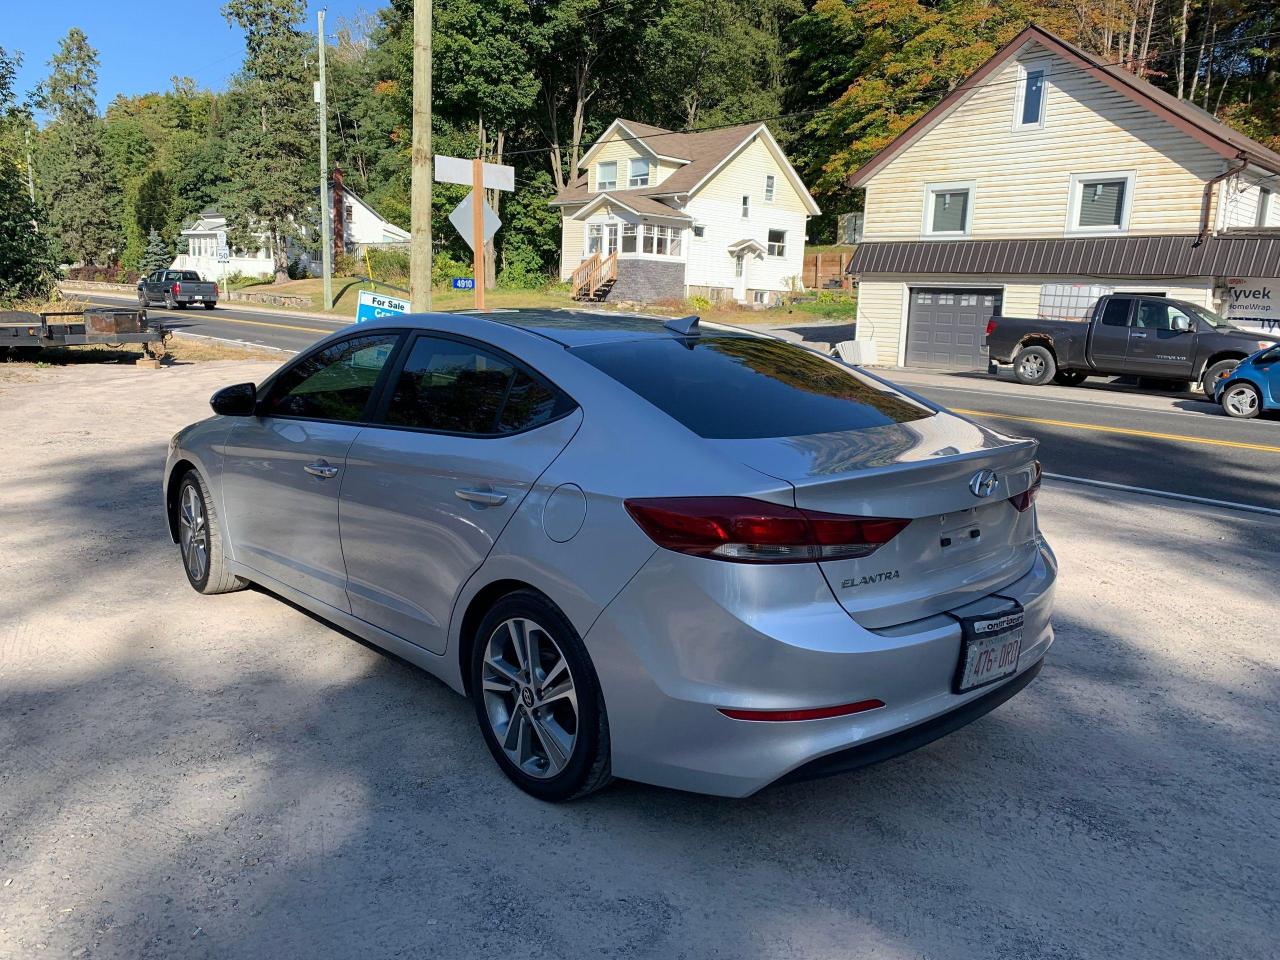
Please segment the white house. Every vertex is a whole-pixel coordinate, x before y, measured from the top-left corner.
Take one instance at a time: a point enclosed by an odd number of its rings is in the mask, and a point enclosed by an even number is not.
[[[618,118],[582,156],[580,175],[551,201],[562,213],[561,279],[571,282],[576,299],[641,301],[694,296],[764,305],[801,284],[806,220],[821,211],[764,123],[702,132],[682,133]]]
[[[218,281],[231,274],[257,276],[274,274],[274,254],[265,236],[261,248],[250,251],[232,249],[229,243],[226,217],[214,211],[204,211],[181,235],[186,244],[186,251],[175,258],[172,268],[195,270],[205,279]],[[381,217],[370,205],[342,183],[341,176],[335,172],[334,183],[330,190],[333,218],[335,252],[357,253],[366,246],[408,246],[409,233]],[[299,261],[304,271],[315,276],[319,271],[319,258],[298,245],[290,243],[289,262]]]
[[[1222,308],[1243,285],[1280,278],[1280,156],[1192,105],[1038,27],[1031,25],[853,175],[851,185],[866,191],[862,238],[848,269],[859,279],[858,337],[872,341],[880,364],[983,370],[987,363],[984,330],[998,316],[1079,317],[1099,295],[1112,292],[1146,292],[1183,299],[1208,308]]]

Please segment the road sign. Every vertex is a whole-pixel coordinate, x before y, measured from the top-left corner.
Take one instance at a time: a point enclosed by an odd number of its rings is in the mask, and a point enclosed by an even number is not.
[[[472,278],[463,278],[459,277],[452,279],[452,285],[453,289],[466,290],[471,290],[475,288],[475,280]]]
[[[473,160],[437,155],[434,158],[434,179],[440,182],[473,186]],[[483,163],[483,184],[485,188],[510,191],[514,190],[514,167],[505,165]]]
[[[384,295],[371,291],[360,291],[356,316],[356,322],[361,323],[387,316],[407,313],[410,309],[410,301]]]
[[[475,195],[473,191],[457,206],[449,216],[449,220],[455,227],[464,240],[474,249],[472,225],[473,219],[472,205]],[[488,204],[482,200],[483,232],[483,243],[487,244],[492,238],[501,225],[501,220]]]

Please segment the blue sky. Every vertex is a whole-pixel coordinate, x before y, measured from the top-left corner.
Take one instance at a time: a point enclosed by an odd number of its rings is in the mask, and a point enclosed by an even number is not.
[[[79,26],[100,54],[98,97],[102,109],[119,93],[136,94],[169,88],[171,75],[192,76],[202,88],[221,90],[239,66],[243,55],[243,36],[237,28],[230,27],[220,13],[224,0],[114,0],[39,0],[21,6],[21,16],[4,13],[0,30],[0,47],[22,52],[24,61],[18,75],[18,92],[21,97],[48,74],[47,63],[70,27]],[[381,4],[376,0],[309,0],[309,25],[315,30],[315,12],[322,7],[328,8],[327,29],[339,18],[362,10],[376,10]]]

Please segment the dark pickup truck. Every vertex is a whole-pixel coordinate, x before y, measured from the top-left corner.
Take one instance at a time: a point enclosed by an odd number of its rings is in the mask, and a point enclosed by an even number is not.
[[[1211,397],[1214,380],[1250,354],[1280,339],[1272,335],[1235,327],[1209,310],[1183,301],[1154,296],[1114,295],[1101,297],[1093,307],[1090,319],[1079,321],[996,317],[987,324],[986,339],[992,364],[1012,364],[1016,378],[1024,384],[1039,385],[1051,381],[1064,385],[1077,385],[1091,375],[1130,375],[1164,380],[1199,383]]]
[[[152,303],[162,303],[170,309],[177,307],[184,308],[191,304],[199,304],[210,310],[216,307],[219,294],[219,289],[216,283],[202,280],[198,272],[187,270],[160,269],[153,272],[140,280],[138,284],[139,305],[144,309]]]

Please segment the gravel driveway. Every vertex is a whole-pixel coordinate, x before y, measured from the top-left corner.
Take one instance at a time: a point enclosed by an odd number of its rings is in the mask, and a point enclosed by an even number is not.
[[[708,798],[624,783],[577,805],[544,806],[511,788],[486,753],[469,705],[437,682],[260,591],[202,598],[188,588],[159,512],[157,485],[168,436],[205,413],[215,386],[265,375],[263,363],[208,362],[157,372],[94,366],[38,371],[26,382],[0,384],[0,957],[97,957],[788,958],[1268,958],[1280,942],[1277,731],[1280,526],[1258,519],[1046,485],[1040,515],[1062,561],[1057,641],[1040,680],[992,715],[921,751],[849,776],[767,790],[745,802]]]

